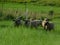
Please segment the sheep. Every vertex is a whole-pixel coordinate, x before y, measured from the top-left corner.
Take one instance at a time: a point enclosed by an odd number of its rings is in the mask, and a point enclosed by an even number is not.
[[[44,27],[46,22],[49,20],[46,18],[42,21],[42,27]]]
[[[18,19],[16,20],[14,20],[14,26],[18,26],[17,27],[21,24],[21,21]]]
[[[41,25],[41,20],[33,20],[32,22],[31,20],[31,25],[37,27]]]
[[[26,18],[22,21],[24,21],[24,25],[27,27],[37,27],[37,25],[41,25],[42,21],[39,19],[40,20],[36,20],[36,18],[34,18],[28,17],[26,20]]]
[[[30,26],[31,27],[35,27],[36,28],[41,25],[42,21],[40,20],[31,20],[27,19],[26,21],[25,19],[25,24],[28,28]]]
[[[30,20],[28,19],[23,21],[26,23],[24,23],[26,27],[27,25],[27,28],[30,24]]]
[[[49,21],[46,17],[42,22],[42,27],[46,30],[52,31],[50,30],[54,29],[54,25],[51,21],[50,23]]]
[[[31,21],[31,27],[35,27],[36,28],[40,25],[40,21],[38,20],[35,20]]]
[[[18,17],[17,19],[13,20],[14,22],[14,26],[17,26],[17,28],[20,24],[21,26],[22,18],[23,17]]]
[[[45,29],[51,31],[53,29],[54,31],[54,24],[51,22],[46,22],[45,25]]]

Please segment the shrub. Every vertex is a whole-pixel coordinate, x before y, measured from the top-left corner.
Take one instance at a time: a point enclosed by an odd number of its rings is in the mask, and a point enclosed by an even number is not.
[[[1,13],[0,11],[0,17],[4,16],[3,15],[2,11]]]
[[[7,20],[13,20],[15,17],[13,15],[9,14],[7,16],[6,15],[4,19]]]
[[[0,12],[0,22],[3,18],[3,14],[4,13]]]

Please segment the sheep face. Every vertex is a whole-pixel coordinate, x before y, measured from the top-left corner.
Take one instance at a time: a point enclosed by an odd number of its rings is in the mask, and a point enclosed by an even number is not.
[[[42,22],[42,27],[46,30],[50,30],[54,29],[54,24],[51,22],[49,22],[49,19],[45,18]]]

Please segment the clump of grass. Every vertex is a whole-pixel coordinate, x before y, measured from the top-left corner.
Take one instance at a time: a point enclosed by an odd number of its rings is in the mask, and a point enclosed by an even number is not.
[[[15,18],[13,15],[9,14],[6,16],[5,15],[5,20],[11,20]]]
[[[4,13],[0,12],[0,22],[3,18],[3,14]]]
[[[3,28],[5,27],[2,28],[0,27],[0,38],[1,42],[0,40],[0,45],[60,45],[60,27],[59,29],[60,25],[59,26],[60,22],[59,24],[60,21],[57,21],[60,19],[54,19],[53,22],[55,23],[56,27],[55,26],[55,31],[50,31],[52,32],[46,31],[41,27],[38,27],[38,29],[32,28],[28,27],[30,28],[28,28],[24,26],[15,27],[13,26],[13,22],[11,21],[2,21],[0,22],[0,26],[2,25],[8,25],[8,27]]]

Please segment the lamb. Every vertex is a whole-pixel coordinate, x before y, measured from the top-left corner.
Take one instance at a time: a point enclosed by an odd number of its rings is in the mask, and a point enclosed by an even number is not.
[[[36,28],[41,25],[42,21],[40,20],[25,20],[25,24],[28,28],[30,26],[31,27],[35,27]]]
[[[45,25],[45,29],[51,31],[53,29],[54,31],[54,24],[51,22],[46,22]]]
[[[21,21],[22,17],[18,17],[17,19],[13,20],[14,22],[14,26],[17,26],[17,28],[20,24],[21,26],[21,23],[22,19]]]
[[[46,30],[52,31],[50,30],[54,29],[54,25],[51,21],[50,23],[49,21],[46,17],[42,22],[42,27]]]

